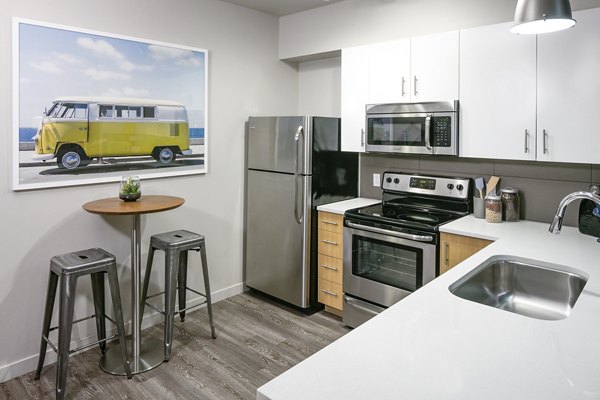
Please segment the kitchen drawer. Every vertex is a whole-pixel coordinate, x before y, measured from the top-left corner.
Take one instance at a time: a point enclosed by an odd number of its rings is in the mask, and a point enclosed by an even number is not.
[[[342,243],[342,233],[331,232],[323,230],[318,230],[318,253],[337,258],[343,258]]]
[[[342,311],[343,303],[343,296],[342,285],[331,282],[323,279],[318,279],[318,301],[323,304]]]
[[[319,279],[323,279],[338,284],[342,284],[342,266],[343,262],[342,259],[319,254],[318,257],[318,275]]]
[[[343,214],[337,214],[319,211],[318,215],[318,229],[331,232],[342,233],[343,229]]]

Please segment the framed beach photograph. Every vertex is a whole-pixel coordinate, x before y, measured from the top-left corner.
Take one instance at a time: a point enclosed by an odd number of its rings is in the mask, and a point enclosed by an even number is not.
[[[207,50],[185,46],[27,20],[13,18],[13,190],[21,190],[119,181],[124,175],[138,175],[141,179],[206,173],[207,79]]]

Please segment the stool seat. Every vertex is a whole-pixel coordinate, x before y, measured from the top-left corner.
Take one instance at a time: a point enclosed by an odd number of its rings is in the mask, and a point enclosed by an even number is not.
[[[148,302],[148,306],[165,315],[164,346],[164,360],[168,361],[171,353],[174,318],[175,314],[179,313],[182,323],[185,318],[185,313],[187,309],[207,304],[212,338],[216,338],[212,309],[205,241],[204,236],[185,230],[177,230],[151,236],[148,258],[141,298],[141,316],[142,316],[147,299],[164,293],[165,303],[164,311],[160,310]],[[155,249],[165,251],[165,292],[147,296]],[[187,287],[188,251],[200,251],[201,264],[205,288],[206,292],[202,293]],[[186,290],[188,290],[204,298],[204,302],[186,308]],[[175,311],[175,301],[178,296],[179,310]]]
[[[58,274],[67,273],[76,273],[83,275],[105,270],[106,267],[111,264],[116,262],[114,256],[103,249],[97,248],[90,249],[73,252],[55,256],[51,258],[50,269]]]
[[[101,248],[93,248],[55,256],[51,258],[41,339],[40,351],[37,368],[34,374],[34,379],[39,379],[44,365],[47,345],[57,352],[56,396],[58,400],[64,399],[66,386],[68,358],[71,353],[98,344],[103,354],[106,350],[106,341],[117,337],[119,341],[123,364],[127,377],[131,379],[131,371],[127,356],[124,327],[115,257]],[[89,275],[91,279],[95,313],[94,315],[74,321],[74,306],[76,294],[76,286],[78,278],[85,275]],[[85,345],[75,350],[70,350],[71,334],[73,324],[95,317],[98,341],[89,345]],[[112,300],[115,320],[105,315],[104,275],[107,276]],[[50,328],[57,288],[60,280],[59,315],[58,327]],[[106,338],[106,318],[117,326],[117,335]],[[49,332],[58,329],[58,343],[56,347],[49,339]]]
[[[179,230],[153,235],[151,238],[152,244],[155,249],[159,249],[164,251],[170,248],[176,248],[182,251],[191,250],[199,247],[202,242],[204,242],[204,236],[185,230]]]

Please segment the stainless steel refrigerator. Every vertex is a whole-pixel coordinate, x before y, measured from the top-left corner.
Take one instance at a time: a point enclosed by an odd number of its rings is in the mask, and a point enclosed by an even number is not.
[[[358,196],[358,154],[340,151],[340,122],[338,118],[295,116],[291,117],[249,117],[247,143],[245,254],[245,277],[247,286],[309,311],[320,308],[317,302],[317,206]]]

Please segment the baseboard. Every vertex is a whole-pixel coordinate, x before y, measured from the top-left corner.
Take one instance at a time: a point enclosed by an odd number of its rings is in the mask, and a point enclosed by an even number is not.
[[[0,366],[0,383],[4,382],[32,371],[37,367],[38,353],[14,362]],[[245,290],[243,283],[239,283],[212,293],[212,300],[213,304],[241,293]],[[150,327],[163,322],[163,315],[153,310],[149,313],[147,308],[142,324],[142,329],[146,329]],[[76,348],[86,344],[95,342],[97,338],[95,333],[86,337],[77,339],[71,342],[71,348]],[[56,362],[56,353],[50,349],[46,352],[45,366]],[[198,302],[199,297],[189,299],[186,303],[188,307],[193,305]],[[116,328],[107,329],[107,335],[109,336],[116,333]],[[218,330],[219,316],[215,315],[215,324]],[[126,332],[130,331],[130,323],[126,323]]]

